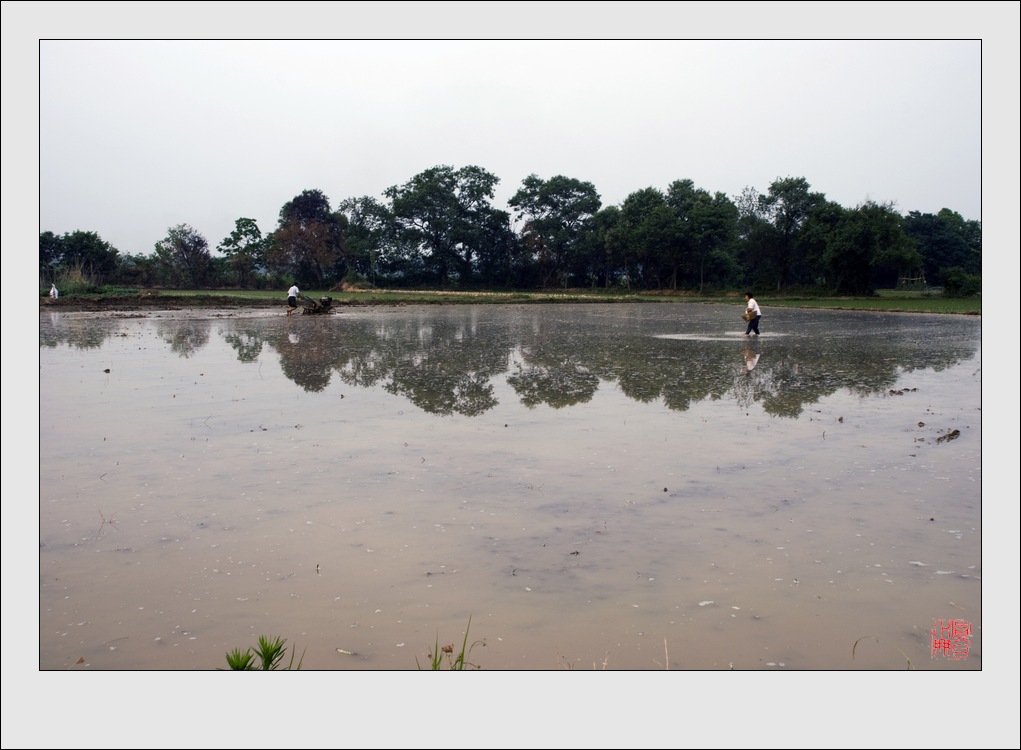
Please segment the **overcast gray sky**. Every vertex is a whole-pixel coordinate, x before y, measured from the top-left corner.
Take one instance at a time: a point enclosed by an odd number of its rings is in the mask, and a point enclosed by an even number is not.
[[[149,253],[172,225],[191,224],[215,249],[240,217],[254,218],[264,233],[275,228],[281,206],[307,188],[323,190],[335,208],[346,197],[375,196],[433,166],[480,166],[500,178],[494,202],[501,209],[530,173],[546,180],[559,174],[593,183],[605,205],[618,205],[635,190],[691,178],[697,187],[735,197],[748,186],[764,193],[777,177],[804,177],[816,191],[849,208],[868,200],[893,204],[900,212],[954,210],[969,220],[983,218],[983,132],[1001,124],[997,117],[983,119],[983,73],[987,82],[987,110],[1003,51],[981,40],[1014,3],[929,4],[922,19],[914,3],[597,3],[585,5],[589,31],[598,19],[606,36],[640,21],[655,33],[717,30],[713,39],[470,39],[568,28],[572,3],[474,3],[474,16],[449,15],[449,33],[436,14],[461,4],[288,3],[136,3],[131,17],[103,3],[5,3],[5,30],[11,6],[63,6],[61,14],[36,13],[37,34],[22,65],[38,64],[38,77],[18,76],[38,105],[38,161],[29,162],[39,180],[38,231],[94,231],[123,253]],[[361,29],[371,39],[276,40],[291,26],[338,35]],[[9,99],[11,45],[5,37],[4,98]],[[722,28],[756,32],[739,39],[722,39]],[[5,115],[5,180],[9,129],[18,126]],[[1013,45],[1013,83],[1017,82],[1016,30]],[[912,39],[900,33],[899,19],[913,30]],[[1018,95],[1013,94],[1013,123],[1016,136]],[[385,39],[387,32],[419,39]]]
[[[46,40],[40,44],[40,230],[59,234],[77,229],[94,231],[122,252],[149,254],[171,225],[190,224],[215,247],[233,228],[237,217],[254,218],[264,232],[275,228],[281,206],[306,189],[321,189],[335,208],[342,199],[381,194],[433,165],[480,166],[500,179],[494,203],[501,208],[531,172],[546,180],[559,174],[593,183],[605,205],[619,204],[633,191],[691,178],[696,186],[735,197],[748,185],[764,193],[777,177],[805,177],[814,189],[848,208],[870,199],[925,213],[950,207],[968,219],[981,219],[981,41],[965,41],[456,41],[200,41]]]
[[[748,186],[764,192],[777,177],[804,177],[816,191],[849,208],[867,200],[894,203],[900,212],[952,210],[983,222],[984,257],[984,331],[1005,326],[1007,336],[988,337],[983,388],[998,400],[986,416],[984,450],[996,490],[989,512],[1010,516],[984,527],[984,540],[1009,528],[1002,549],[1017,551],[1017,321],[1019,166],[1018,2],[737,2],[167,3],[15,2],[3,1],[3,271],[9,294],[4,325],[4,498],[16,518],[4,521],[5,638],[10,582],[26,565],[9,557],[13,541],[34,558],[35,495],[24,488],[36,441],[24,434],[25,391],[34,387],[17,354],[36,351],[39,337],[14,315],[21,294],[34,310],[38,232],[94,231],[123,253],[149,253],[171,225],[190,224],[215,248],[241,216],[255,219],[264,232],[274,229],[281,206],[305,189],[320,189],[335,206],[346,197],[374,196],[435,165],[480,166],[500,178],[495,204],[502,209],[527,175],[572,177],[593,183],[606,206],[621,203],[632,191],[690,178],[699,188],[734,196]],[[174,706],[194,687],[167,673],[124,695],[40,685],[30,628],[9,657],[32,679],[17,711],[56,706],[69,740],[132,748],[152,732],[132,717]],[[344,707],[364,689],[318,684],[266,731],[321,747],[351,734],[373,747],[391,723],[417,726],[423,745],[471,739],[486,746],[507,729],[502,722],[451,737],[426,721],[403,721],[417,705],[437,707],[417,691],[390,700],[392,685],[362,674],[359,682],[380,689],[381,715],[347,715]],[[948,698],[921,689],[892,699],[906,743],[949,745],[1000,738],[981,721],[1003,695],[987,678],[981,691],[956,691],[960,716],[938,717]],[[740,705],[744,719],[791,747],[815,747],[834,730],[811,720],[847,704],[817,702],[835,693],[800,682],[774,717],[758,709],[776,704],[751,698]],[[1016,580],[1004,595],[984,597],[984,619],[1005,618],[984,633],[986,677],[1003,668],[1013,691],[1003,706],[1016,705]],[[685,700],[614,681],[613,699],[640,741],[667,747],[648,732],[674,710],[688,720]],[[569,702],[561,731],[631,742],[603,713],[603,692],[584,691],[598,713],[580,723]],[[693,741],[727,742],[727,714],[690,716]],[[479,720],[471,692],[457,692],[441,709],[440,721]],[[328,695],[338,714],[321,736],[303,705]],[[241,714],[249,726],[265,695],[249,692],[249,704],[225,704],[225,729]],[[504,695],[492,695],[519,722],[529,718]],[[844,674],[868,698],[878,686]],[[636,687],[644,705],[618,703]],[[836,732],[856,730],[863,722],[840,720]],[[218,728],[207,722],[195,732],[208,738]],[[711,681],[720,696],[734,688]],[[513,699],[536,689],[528,682]]]
[[[920,15],[918,3],[353,3],[4,3],[4,227],[30,182],[9,180],[20,166],[38,183],[37,232],[94,231],[122,253],[149,253],[170,227],[187,222],[215,248],[243,216],[255,219],[263,233],[275,229],[281,207],[305,189],[323,190],[335,208],[345,197],[376,196],[434,165],[481,166],[499,178],[494,204],[501,209],[532,172],[544,180],[559,175],[593,183],[604,205],[619,205],[631,192],[689,178],[697,187],[735,197],[748,186],[764,193],[776,178],[801,177],[830,199],[851,208],[867,200],[892,203],[900,212],[952,209],[969,219],[987,219],[990,196],[1017,206],[1017,2],[928,3]],[[351,39],[309,41],[309,32]]]
[[[189,223],[215,247],[243,216],[255,219],[264,232],[274,229],[281,206],[305,189],[321,189],[335,206],[346,197],[374,196],[434,165],[480,166],[500,178],[495,204],[501,208],[531,172],[544,179],[562,175],[594,183],[605,205],[619,204],[633,191],[690,178],[701,188],[736,196],[748,185],[764,193],[777,177],[802,177],[830,199],[850,208],[866,200],[894,203],[901,212],[955,210],[968,219],[981,219],[982,44],[980,40],[493,40],[76,40],[53,38],[39,43],[40,231],[94,230],[122,252],[148,254],[171,226]],[[342,4],[319,8],[315,27],[344,29]],[[498,29],[505,13],[493,12],[491,24]]]

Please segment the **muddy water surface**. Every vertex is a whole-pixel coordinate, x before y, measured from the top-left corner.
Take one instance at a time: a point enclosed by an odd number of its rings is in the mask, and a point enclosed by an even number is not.
[[[204,670],[225,666],[224,652],[253,645],[260,634],[283,636],[305,653],[303,670],[408,670],[427,663],[435,641],[460,646],[470,617],[471,661],[485,669],[755,670],[892,669],[976,670],[982,667],[980,320],[966,317],[766,309],[760,339],[747,341],[737,312],[720,306],[615,304],[377,308],[289,318],[275,311],[228,317],[214,311],[105,315],[42,312],[40,322],[39,664],[42,670]],[[952,621],[972,628],[966,658],[933,651],[932,625]]]

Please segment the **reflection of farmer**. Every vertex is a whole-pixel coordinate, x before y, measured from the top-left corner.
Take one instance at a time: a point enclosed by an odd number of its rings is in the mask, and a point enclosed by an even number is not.
[[[742,351],[745,361],[745,367],[744,374],[747,375],[755,368],[760,357],[760,353],[749,346]]]
[[[300,291],[296,284],[291,286],[288,292],[287,305],[288,303],[287,315],[289,315],[297,309],[297,300],[302,296]]]
[[[748,325],[745,334],[746,336],[754,332],[756,336],[760,335],[758,326],[761,315],[761,311],[757,302],[752,296],[750,292],[745,292],[746,306],[746,312],[749,316],[748,321]]]

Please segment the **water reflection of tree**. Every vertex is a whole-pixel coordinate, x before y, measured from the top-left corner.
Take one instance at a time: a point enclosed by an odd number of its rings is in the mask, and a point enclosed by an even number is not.
[[[496,406],[492,379],[506,369],[506,350],[488,339],[468,321],[396,318],[392,320],[349,322],[339,315],[313,321],[298,320],[300,327],[280,331],[267,339],[280,356],[283,373],[306,391],[324,391],[335,374],[342,382],[361,387],[381,386],[388,392],[402,396],[430,413],[478,415]]]
[[[662,381],[661,394],[665,404],[673,410],[687,410],[691,404],[705,400],[718,400],[726,396],[731,387],[731,363],[720,356],[721,352],[712,350],[699,351],[689,351],[685,356],[677,358],[670,363],[674,365]]]
[[[211,321],[203,319],[198,320],[159,322],[156,327],[156,332],[158,336],[170,344],[171,351],[183,357],[188,358],[207,344],[209,340]]]
[[[779,347],[770,346],[757,363],[755,370],[735,383],[735,394],[743,407],[758,401],[764,411],[774,416],[792,418],[798,417],[806,406],[838,392],[848,392],[864,397],[880,394],[895,385],[904,372],[922,368],[947,366],[946,354],[920,353],[916,342],[896,336],[889,336],[883,340],[835,340],[818,345],[801,342]]]
[[[661,400],[670,410],[683,411],[704,400],[734,399],[743,409],[757,402],[770,415],[795,418],[810,404],[841,390],[870,396],[891,388],[905,372],[918,368],[943,368],[975,353],[973,329],[962,327],[958,338],[933,343],[909,327],[902,331],[896,324],[878,335],[794,336],[747,343],[759,357],[751,371],[744,352],[727,339],[662,339],[628,326],[585,323],[574,327],[573,319],[507,311],[507,317],[477,322],[470,312],[446,312],[378,319],[346,319],[340,316],[302,322],[299,340],[292,328],[261,334],[236,329],[228,339],[237,351],[253,358],[265,340],[280,354],[283,372],[304,390],[324,391],[334,377],[355,387],[381,387],[431,413],[477,416],[497,405],[492,380],[502,374],[526,407],[545,403],[557,409],[590,401],[602,383],[615,383],[626,397],[645,403]]]
[[[59,313],[51,313],[47,319],[40,318],[40,347],[55,348],[62,344],[81,350],[96,349],[100,348],[106,340],[116,334],[116,329],[108,326],[100,326],[93,320],[65,316]]]
[[[323,392],[330,383],[334,364],[334,355],[330,348],[314,336],[297,334],[293,332],[281,332],[271,340],[271,344],[279,353],[284,374],[305,390],[311,392]]]
[[[671,410],[686,411],[693,402],[724,397],[732,386],[731,370],[725,352],[733,347],[725,348],[714,342],[670,341],[644,336],[609,341],[586,356],[588,365],[603,380],[616,381],[622,393],[637,401],[650,404],[660,399]]]
[[[400,367],[394,370],[392,379],[384,387],[387,392],[407,397],[412,403],[428,412],[443,415],[458,413],[467,416],[477,416],[497,405],[489,374],[478,372],[456,373],[442,366],[421,366],[417,367]]]
[[[238,361],[245,363],[251,363],[257,361],[266,340],[261,332],[250,330],[237,330],[232,332],[223,333],[224,340],[237,352]]]
[[[538,345],[520,350],[515,371],[507,377],[507,381],[518,395],[524,405],[531,408],[544,403],[554,408],[562,408],[591,400],[598,388],[600,380],[598,376],[583,365],[574,360],[575,353],[558,347]]]
[[[431,413],[446,415],[457,413],[467,416],[476,416],[489,410],[497,404],[491,380],[506,370],[507,355],[504,343],[493,341],[468,320],[444,318],[426,323],[418,321],[396,322],[382,327],[378,332],[380,341],[400,342],[395,346],[383,350],[377,368],[387,373],[384,388],[391,393],[404,396],[417,406]]]
[[[591,400],[598,388],[600,378],[583,368],[565,363],[560,366],[547,366],[530,363],[528,370],[520,366],[517,373],[508,376],[507,380],[521,399],[522,403],[530,408],[545,403],[554,408],[562,408]]]
[[[238,360],[247,363],[256,363],[267,345],[279,355],[282,371],[288,378],[307,391],[320,392],[328,388],[339,354],[332,341],[327,335],[330,329],[322,327],[328,320],[240,320],[231,322],[222,332],[223,337],[237,353]]]

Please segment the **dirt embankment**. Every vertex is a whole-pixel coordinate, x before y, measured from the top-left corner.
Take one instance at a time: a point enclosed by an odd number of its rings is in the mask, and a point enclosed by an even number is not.
[[[165,296],[157,294],[138,294],[140,295],[89,297],[71,296],[54,299],[43,297],[40,301],[40,309],[53,309],[71,311],[99,312],[108,311],[209,309],[232,310],[286,308],[286,302],[282,299],[248,299],[230,296],[214,295]]]

